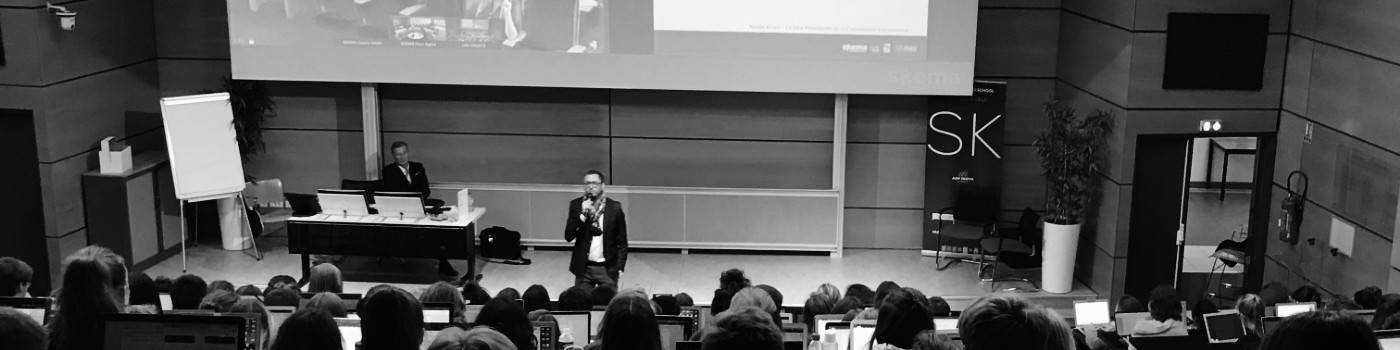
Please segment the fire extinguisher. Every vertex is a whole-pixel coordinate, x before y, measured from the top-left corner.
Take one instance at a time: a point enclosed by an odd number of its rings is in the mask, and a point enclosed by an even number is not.
[[[1290,244],[1296,244],[1299,238],[1299,231],[1301,223],[1304,204],[1309,186],[1308,181],[1308,176],[1304,173],[1300,171],[1294,171],[1289,174],[1286,189],[1289,195],[1282,201],[1281,206],[1282,211],[1278,222],[1279,234],[1279,239]],[[1293,189],[1294,179],[1295,175],[1299,176],[1300,181],[1299,184],[1302,189],[1301,194]]]

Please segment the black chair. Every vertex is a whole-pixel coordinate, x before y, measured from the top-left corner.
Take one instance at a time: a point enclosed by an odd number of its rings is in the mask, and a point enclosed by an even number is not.
[[[1030,208],[1024,208],[1016,227],[996,230],[980,241],[983,253],[994,257],[993,261],[985,266],[982,271],[981,281],[993,283],[1007,281],[1024,282],[1032,284],[1038,291],[1039,287],[1034,281],[1025,278],[1005,277],[998,277],[998,271],[1001,265],[1005,265],[1010,269],[1036,268],[1040,266],[1037,256],[1038,245],[1044,234],[1036,227],[1041,218]],[[984,274],[989,267],[990,275]]]
[[[996,231],[995,222],[1000,209],[999,204],[1000,194],[987,187],[975,187],[969,186],[958,189],[953,206],[939,211],[938,230],[936,241],[935,260],[944,259],[941,255],[945,239],[967,242],[977,242]],[[958,262],[971,262],[983,266],[987,265],[985,258],[980,253],[976,260],[964,258],[950,258],[948,263],[937,268],[941,271]],[[951,212],[955,221],[941,220]]]

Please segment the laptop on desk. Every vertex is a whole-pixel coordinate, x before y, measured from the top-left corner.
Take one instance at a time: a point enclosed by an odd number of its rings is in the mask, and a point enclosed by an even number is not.
[[[100,334],[95,335],[102,339],[103,350],[190,349],[225,350],[246,350],[247,320],[239,316],[193,315],[104,314],[100,316]]]
[[[27,315],[41,325],[45,325],[52,313],[53,300],[48,298],[29,298],[7,297],[0,297],[0,306],[13,308]]]

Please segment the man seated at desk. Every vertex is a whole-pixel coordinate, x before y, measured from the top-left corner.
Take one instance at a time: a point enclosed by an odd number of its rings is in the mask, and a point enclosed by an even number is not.
[[[408,161],[409,149],[407,142],[398,141],[391,144],[391,151],[394,158],[394,163],[385,166],[381,173],[381,186],[380,191],[391,192],[414,192],[421,193],[424,203],[431,206],[436,202],[439,206],[441,201],[429,199],[430,190],[425,168],[421,163]],[[444,275],[457,276],[458,272],[444,259],[440,259],[438,270]]]

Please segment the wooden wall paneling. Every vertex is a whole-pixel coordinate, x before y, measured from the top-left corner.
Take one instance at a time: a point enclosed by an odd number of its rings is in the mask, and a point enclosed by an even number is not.
[[[1269,35],[1265,56],[1262,91],[1180,90],[1166,90],[1162,88],[1165,63],[1167,35],[1156,33],[1135,33],[1133,37],[1130,81],[1127,106],[1134,108],[1243,108],[1274,109],[1278,108],[1284,72],[1285,47],[1287,35]]]
[[[154,173],[148,173],[132,179],[126,183],[127,214],[129,218],[130,250],[131,255],[126,257],[129,264],[137,264],[153,256],[160,251],[158,239],[159,230],[156,212]]]
[[[612,183],[625,185],[730,188],[807,189],[829,189],[831,185],[832,145],[827,142],[780,142],[632,139],[613,139],[612,154]],[[573,167],[569,173],[574,175],[576,169],[589,169],[585,167]]]
[[[839,238],[834,215],[829,214],[836,201],[835,197],[821,198],[785,198],[761,196],[689,195],[686,199],[686,239],[691,242],[718,243],[775,243],[798,244],[829,244],[834,248]]]
[[[1393,136],[1400,133],[1400,123],[1395,122],[1400,116],[1400,100],[1393,97],[1400,84],[1400,65],[1383,62],[1327,46],[1317,46],[1313,59],[1308,108],[1304,116],[1391,150],[1400,150],[1400,139]]]
[[[978,76],[1012,76],[1051,77],[1055,75],[1061,13],[1055,10],[999,9],[984,9],[978,11],[976,61],[973,73]]]
[[[184,58],[229,59],[229,39],[227,7],[230,3],[213,1],[151,0],[154,4],[154,36],[156,43],[156,52],[160,58]],[[280,2],[267,2],[266,6],[278,6]],[[224,69],[223,74],[228,75],[228,70]]]
[[[1292,34],[1312,37],[1316,37],[1317,29],[1319,6],[1322,3],[1330,3],[1330,1],[1322,0],[1292,0],[1290,19],[1291,23],[1290,30]]]
[[[843,234],[844,246],[848,249],[891,249],[920,250],[922,246],[922,209],[882,209],[848,208],[844,210],[845,216]]]
[[[278,106],[278,117],[268,119],[266,127],[270,129],[288,128],[301,129],[363,130],[359,85],[346,83],[300,82],[264,82]]]
[[[1086,19],[1073,14],[1062,14],[1060,37],[1060,55],[1057,59],[1057,75],[1061,80],[1101,97],[1116,105],[1126,105],[1129,86],[1131,57],[1133,40],[1130,32]]]
[[[1196,13],[1243,14],[1265,14],[1269,16],[1269,33],[1287,33],[1290,15],[1289,11],[1291,0],[1249,0],[1224,2],[1205,0],[1173,0],[1171,1],[1139,1],[1135,9],[1135,25],[1130,28],[1136,31],[1167,31],[1168,14],[1173,12]]]
[[[1018,7],[1031,8],[1059,9],[1061,5],[1061,0],[983,0],[978,2],[980,8]]]
[[[1136,9],[1138,1],[1092,0],[1063,0],[1063,8],[1067,10],[1121,27],[1126,28],[1133,28],[1135,24]]]
[[[58,237],[83,228],[85,226],[82,199],[81,174],[89,170],[97,167],[96,152],[90,152],[77,157],[71,158],[51,164],[40,163],[40,169],[44,198],[43,203],[46,221],[46,232],[49,237]]]
[[[523,192],[515,191],[481,190],[469,189],[469,194],[473,199],[473,206],[486,208],[488,212],[479,219],[477,226],[479,231],[495,226],[499,226],[522,233],[522,239],[539,239],[547,237],[562,236],[562,232],[547,234],[529,226],[531,210],[528,194]],[[455,191],[433,188],[434,193],[444,193],[433,197],[442,198],[448,205],[462,205],[456,201]],[[567,213],[557,215],[562,219]]]
[[[63,266],[63,259],[68,256],[89,245],[85,230],[79,230],[61,237],[47,237],[48,264],[51,275],[60,276]],[[51,279],[51,288],[57,288],[61,287],[62,281],[61,277]]]
[[[527,194],[530,207],[529,226],[532,232],[531,237],[563,243],[569,202],[582,194],[582,188],[577,192],[531,192]],[[629,218],[628,222],[630,231],[630,226],[635,222],[640,224],[640,220],[648,220],[648,218],[638,216]],[[581,177],[577,177],[573,183],[581,183]],[[641,224],[646,228],[646,224]]]
[[[231,75],[230,61],[224,60],[201,60],[169,59],[163,58],[158,60],[158,85],[160,97],[167,97],[191,95],[197,94],[202,90],[212,90],[217,91],[222,89],[222,79]],[[275,90],[271,92],[276,94]]]
[[[833,95],[719,92],[639,90],[613,90],[612,135],[626,137],[665,137],[715,139],[778,140],[831,141],[833,134],[832,111]]]
[[[363,179],[363,173],[343,173],[340,154],[351,151],[343,148],[340,139],[341,134],[349,134],[360,135],[356,132],[283,130],[263,130],[263,137],[269,152],[254,156],[244,166],[245,174],[262,179],[270,179],[277,178],[282,180],[285,192],[313,194],[319,189],[339,189],[341,179]]]
[[[1104,172],[1109,178],[1122,183],[1130,183],[1129,177],[1124,175],[1130,172],[1132,158],[1123,156],[1132,152],[1135,139],[1129,136],[1128,123],[1129,116],[1127,111],[1109,102],[1063,82],[1057,82],[1055,89],[1055,98],[1062,101],[1082,115],[1100,110],[1106,111],[1112,114],[1114,122],[1113,131],[1108,137],[1108,163]]]
[[[1007,81],[1007,89],[1006,112],[1002,119],[1005,123],[1005,136],[1004,143],[1010,145],[1028,145],[1033,144],[1036,138],[1045,128],[1047,124],[1044,118],[1044,104],[1055,97],[1055,79],[991,79]]]
[[[921,145],[893,144],[847,144],[847,150],[846,207],[908,208],[923,208],[923,188],[925,180],[923,174],[925,148]]]
[[[1293,271],[1313,282],[1339,292],[1356,291],[1368,285],[1375,285],[1387,280],[1391,269],[1384,261],[1389,261],[1392,242],[1357,225],[1354,241],[1353,256],[1331,256],[1328,245],[1330,225],[1334,215],[1310,202],[1305,206],[1299,243],[1292,245],[1275,241],[1269,243],[1268,255],[1275,260],[1283,262]],[[1269,229],[1270,237],[1277,237],[1277,228],[1272,224]],[[1282,198],[1285,192],[1275,187],[1275,198]],[[1317,245],[1311,245],[1306,242],[1311,238],[1317,238]]]
[[[848,120],[847,131],[848,143],[925,143],[927,122],[929,111],[928,96],[890,95],[850,95],[848,107]],[[854,168],[848,164],[848,169]]]
[[[614,199],[622,202],[625,215],[628,219],[627,224],[629,240],[639,242],[647,241],[654,242],[683,242],[688,238],[685,229],[688,218],[685,205],[686,199],[684,195],[658,194],[627,193],[625,194],[610,195]],[[561,222],[566,221],[566,211],[550,216]],[[580,193],[570,194],[573,198],[582,194],[580,189]],[[562,236],[562,229],[554,236]]]
[[[1115,257],[1124,257],[1128,255],[1127,243],[1128,237],[1128,223],[1131,212],[1128,204],[1132,201],[1132,186],[1121,186],[1104,179],[1101,184],[1103,191],[1093,223],[1093,229],[1081,229],[1081,236],[1091,236],[1094,245]]]
[[[161,229],[161,246],[158,250],[163,251],[167,249],[178,248],[182,240],[183,230],[181,220],[180,200],[175,196],[173,180],[169,166],[153,171],[158,190],[159,222]]]
[[[1303,140],[1306,121],[1300,117],[1289,112],[1285,111],[1280,113],[1279,122],[1279,128],[1275,158],[1275,169],[1271,181],[1277,184],[1286,185],[1289,173],[1295,170],[1300,170],[1303,154],[1303,149],[1308,146]],[[1314,136],[1319,126],[1314,126]]]
[[[439,182],[537,183],[542,184],[578,184],[580,174],[589,169],[597,169],[608,173],[609,144],[607,138],[589,137],[488,135],[383,132],[383,154],[388,154],[393,141],[407,141],[410,145],[411,159],[423,163],[427,170],[430,181]],[[612,183],[617,183],[620,177],[609,174]]]
[[[590,89],[539,88],[381,84],[381,102],[382,130],[386,132],[453,132],[495,134],[568,135],[608,136],[610,109],[607,90]]]
[[[63,31],[57,24],[58,19],[44,10],[38,10],[42,17],[34,31],[38,45],[44,84],[50,84],[110,69],[153,59],[155,55],[152,0],[88,0],[63,4],[67,9],[81,14],[75,31]]]
[[[1311,94],[1310,85],[1314,50],[1316,44],[1312,41],[1291,36],[1286,59],[1286,68],[1284,77],[1283,96],[1281,108],[1297,113],[1307,113],[1309,95]]]
[[[39,86],[44,84],[42,67],[46,64],[41,53],[41,48],[46,48],[49,44],[40,41],[40,37],[35,29],[47,24],[57,26],[47,22],[55,20],[43,9],[0,8],[0,28],[0,32],[4,37],[5,67],[0,70],[0,84],[7,84],[31,86]],[[0,101],[0,107],[6,108],[29,109],[34,108],[7,104],[19,102],[17,99],[10,101]],[[4,96],[13,96],[0,89]],[[15,0],[0,0],[1,1],[17,1]]]
[[[1316,29],[1314,38],[1332,44],[1361,52],[1394,62],[1400,61],[1400,25],[1395,19],[1400,17],[1400,3],[1389,1],[1318,1],[1316,16]]]
[[[1003,183],[1001,197],[1001,205],[1003,209],[1016,211],[1012,217],[1019,218],[1020,210],[1028,207],[1037,210],[1042,210],[1044,205],[1045,189],[1044,172],[1035,148],[1027,146],[1011,146],[1003,148],[1002,157]]]
[[[44,105],[39,136],[40,148],[40,160],[51,162],[83,152],[96,149],[98,141],[109,136],[124,137],[144,130],[126,130],[128,116],[142,116],[127,113],[132,112],[159,113],[156,83],[156,64],[152,61],[47,87],[42,90]]]

